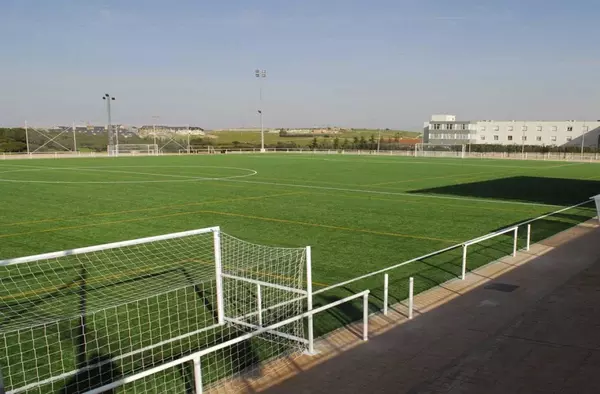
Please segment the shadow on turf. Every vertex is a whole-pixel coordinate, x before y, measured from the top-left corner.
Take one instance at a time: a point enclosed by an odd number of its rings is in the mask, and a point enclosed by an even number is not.
[[[105,355],[94,354],[82,367],[89,367],[89,369],[85,369],[79,372],[71,378],[59,392],[61,394],[79,394],[106,385],[122,378],[122,374],[116,365],[111,360],[113,356]],[[116,392],[116,390],[108,390],[103,393],[111,394]]]
[[[517,176],[476,182],[459,184],[430,188],[409,191],[409,193],[430,194],[446,195],[477,198],[485,198],[501,200],[507,200],[565,206],[579,203],[591,197],[600,193],[600,181],[594,180],[585,180],[539,177]]]

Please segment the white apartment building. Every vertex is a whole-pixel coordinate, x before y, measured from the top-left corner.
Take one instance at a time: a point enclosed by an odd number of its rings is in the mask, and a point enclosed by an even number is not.
[[[430,121],[424,123],[423,142],[434,144],[482,144],[560,146],[582,146],[596,148],[600,147],[600,120],[592,121],[579,121],[575,120],[553,121],[542,120],[534,121],[527,120],[523,121],[516,120],[502,121],[489,120],[463,121],[457,120],[455,115],[433,115]]]

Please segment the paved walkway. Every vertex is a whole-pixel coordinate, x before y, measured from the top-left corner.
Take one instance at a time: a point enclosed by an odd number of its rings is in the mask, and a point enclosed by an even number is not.
[[[600,393],[600,227],[588,224],[560,234],[533,247],[528,259],[524,252],[499,264],[493,264],[471,273],[466,281],[455,281],[424,295],[416,307],[428,312],[402,324],[391,327],[363,344],[359,343],[348,350],[314,363],[266,392],[273,394],[317,393]],[[439,298],[443,292],[448,292],[448,297]],[[439,301],[426,303],[428,297]],[[498,269],[503,263],[510,269]]]

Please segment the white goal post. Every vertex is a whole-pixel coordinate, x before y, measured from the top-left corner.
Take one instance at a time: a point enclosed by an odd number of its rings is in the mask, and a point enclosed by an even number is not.
[[[466,145],[462,144],[441,144],[423,143],[419,143],[415,145],[415,156],[424,157],[454,157],[465,158],[466,150]]]
[[[309,322],[308,339],[302,317],[312,318],[312,301],[310,248],[280,248],[253,244],[223,233],[218,226],[202,229],[0,261],[0,372],[6,393],[13,394],[28,392],[92,392],[108,385],[127,385],[127,392],[186,392],[189,387],[218,386],[240,374],[247,374],[263,362],[287,355],[295,355],[312,348],[312,326]],[[200,356],[195,357],[189,371],[180,361],[191,354],[204,354],[200,365]]]
[[[600,194],[590,198],[592,199],[596,202],[595,203],[597,211],[597,217],[600,222]]]
[[[158,145],[154,144],[120,144],[116,146],[116,151],[117,155],[125,154],[130,155],[158,155]]]

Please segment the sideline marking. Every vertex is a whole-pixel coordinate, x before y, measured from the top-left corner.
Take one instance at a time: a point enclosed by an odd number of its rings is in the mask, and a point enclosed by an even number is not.
[[[258,184],[289,187],[326,190],[373,194],[406,196],[418,198],[427,198],[442,199],[488,203],[501,204],[510,204],[530,206],[557,207],[562,208],[565,206],[539,203],[533,203],[518,201],[511,201],[492,199],[487,199],[463,197],[438,195],[431,195],[418,193],[396,192],[373,190],[367,190],[343,188],[308,185],[293,184],[270,182],[252,181],[248,181],[236,179],[223,179],[222,182],[233,182],[253,184]]]

